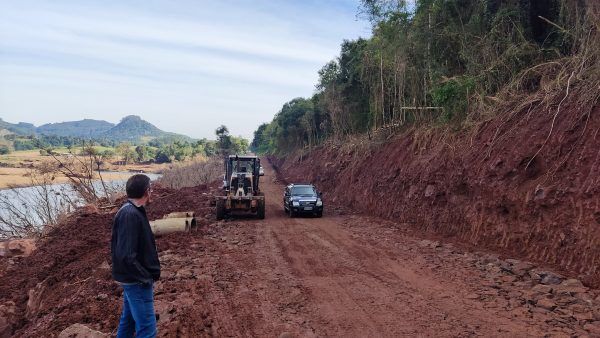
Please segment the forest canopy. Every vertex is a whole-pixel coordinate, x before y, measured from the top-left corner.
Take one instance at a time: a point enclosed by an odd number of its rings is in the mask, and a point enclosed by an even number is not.
[[[578,82],[598,75],[598,15],[592,11],[593,2],[558,0],[539,1],[531,0],[418,0],[410,6],[403,0],[362,0],[359,14],[372,24],[372,37],[347,40],[342,43],[339,56],[324,65],[318,73],[319,77],[313,96],[309,98],[295,98],[284,104],[271,122],[261,125],[255,132],[251,148],[258,153],[286,153],[294,149],[314,146],[330,138],[343,138],[349,135],[365,133],[392,126],[397,129],[406,126],[436,123],[461,127],[488,114],[506,97],[525,95],[550,88],[542,88],[545,83],[566,82],[567,67],[576,68],[575,63],[580,62],[581,69],[590,68],[586,75],[577,76]]]

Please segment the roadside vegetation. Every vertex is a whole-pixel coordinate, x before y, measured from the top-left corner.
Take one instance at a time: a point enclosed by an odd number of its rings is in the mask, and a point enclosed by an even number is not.
[[[342,42],[340,56],[324,65],[320,72],[314,95],[308,98],[296,98],[284,104],[271,122],[263,124],[256,130],[251,148],[258,153],[285,154],[297,149],[313,147],[327,140],[342,140],[355,135],[364,135],[370,139],[382,133],[387,137],[413,126],[433,126],[458,130],[468,128],[503,111],[528,109],[558,105],[558,109],[551,109],[557,118],[561,103],[568,96],[577,97],[586,114],[599,99],[600,59],[599,12],[597,2],[592,0],[582,1],[555,0],[545,1],[466,1],[418,0],[411,6],[400,0],[362,0],[360,14],[372,23],[372,38]]]
[[[224,158],[231,154],[244,154],[248,152],[248,144],[246,140],[241,138],[237,138],[230,135],[227,127],[223,125],[215,130],[216,141],[214,141],[215,151],[212,156],[208,157],[202,161],[195,161],[190,163],[176,164],[163,172],[161,178],[157,181],[163,186],[175,189],[197,186],[203,184],[209,184],[222,178],[223,172]]]
[[[158,181],[162,186],[174,189],[179,189],[185,187],[192,187],[204,184],[209,184],[221,178],[223,174],[223,163],[221,159],[217,157],[212,157],[204,161],[198,161],[187,164],[176,164],[172,167],[164,171],[161,177]]]

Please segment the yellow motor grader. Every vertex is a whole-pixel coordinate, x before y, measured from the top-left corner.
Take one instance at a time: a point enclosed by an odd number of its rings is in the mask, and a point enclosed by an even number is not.
[[[225,160],[225,173],[223,183],[223,195],[216,197],[216,216],[218,220],[223,219],[226,215],[238,212],[254,213],[259,219],[264,219],[265,215],[265,195],[260,191],[259,184],[259,179],[263,174],[260,169],[260,159],[255,156],[251,156],[229,155]]]

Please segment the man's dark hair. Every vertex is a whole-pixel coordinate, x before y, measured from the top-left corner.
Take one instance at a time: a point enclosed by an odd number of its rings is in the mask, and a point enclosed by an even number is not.
[[[128,179],[126,185],[126,193],[128,198],[138,199],[144,196],[145,192],[150,186],[150,178],[143,174],[135,174]]]

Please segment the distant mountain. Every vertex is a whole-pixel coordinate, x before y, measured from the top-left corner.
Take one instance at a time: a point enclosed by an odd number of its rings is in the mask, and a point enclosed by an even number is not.
[[[6,122],[0,118],[0,130],[5,129],[13,133],[20,135],[27,136],[36,134],[36,128],[33,124],[22,122],[16,123],[18,124],[14,124],[7,122]]]
[[[139,116],[132,115],[124,117],[116,126],[111,128],[101,135],[102,137],[121,141],[134,141],[142,139],[153,138],[164,136],[166,133],[150,123],[142,119]]]
[[[107,132],[116,125],[114,124],[103,120],[83,119],[85,120],[56,123],[45,124],[37,128],[37,133],[47,135],[65,136],[87,138],[95,138]]]
[[[101,140],[101,139],[110,140],[121,142],[126,141],[134,143],[146,142],[153,139],[189,141],[193,139],[184,135],[162,131],[152,124],[135,115],[125,116],[117,125],[106,121],[89,119],[56,123],[45,124],[36,128],[33,124],[21,122],[17,124],[7,123],[0,118],[0,130],[7,130],[18,135],[28,136],[31,135],[65,136]]]

